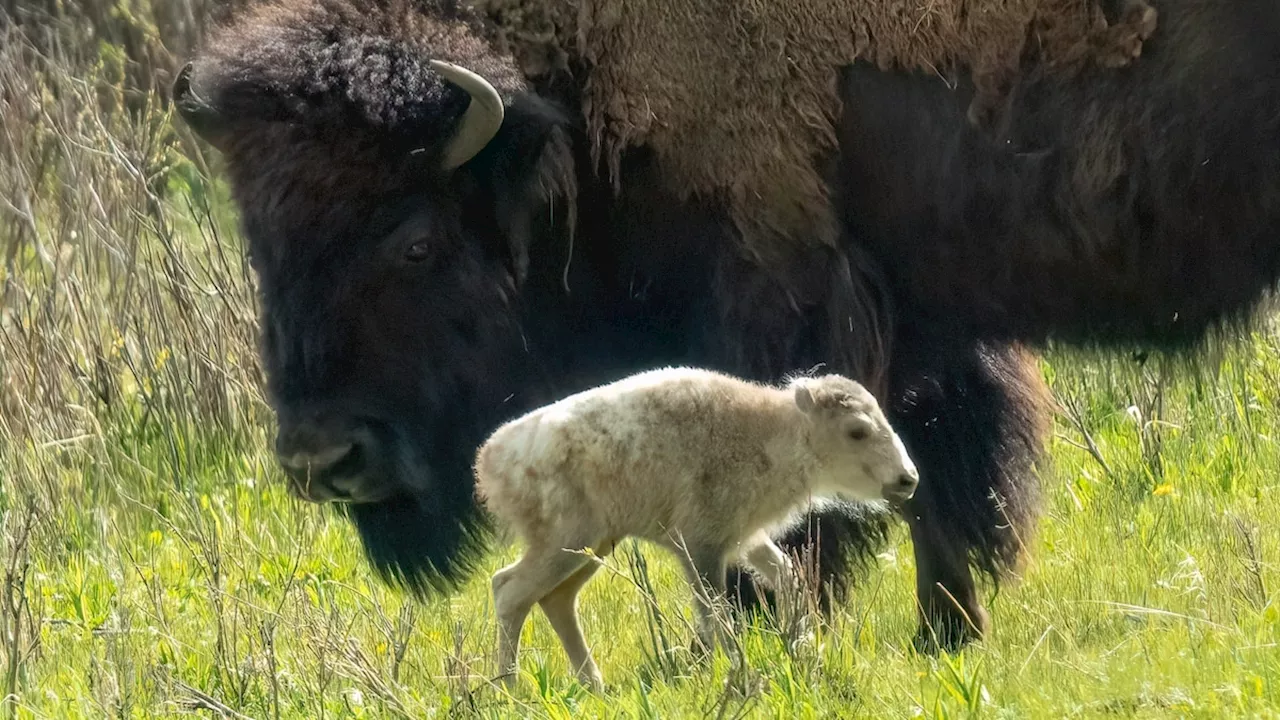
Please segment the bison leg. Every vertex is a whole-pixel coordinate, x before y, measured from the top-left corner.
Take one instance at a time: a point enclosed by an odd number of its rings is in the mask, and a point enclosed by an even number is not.
[[[781,285],[754,263],[741,260],[735,252],[725,254],[714,285],[718,324],[703,336],[703,345],[695,350],[692,362],[765,382],[778,382],[785,374],[825,364],[828,370],[844,373],[880,390],[884,384],[885,358],[877,329],[884,316],[889,289],[875,269],[876,262],[857,246],[851,246],[838,252],[819,251],[797,259],[794,266],[772,269],[791,277]],[[887,540],[892,514],[868,511],[863,504],[842,504],[811,513],[772,539],[783,552],[800,557],[800,571],[815,584],[818,608],[824,614],[843,601],[857,572],[872,564]],[[750,612],[767,607],[777,608],[777,592],[736,563],[729,570],[728,585],[734,609]],[[853,333],[853,327],[870,329]]]
[[[1039,497],[1034,465],[1044,445],[1048,428],[1048,390],[1031,355],[1017,348],[977,346],[950,352],[931,345],[903,343],[895,360],[892,394],[891,419],[921,472],[921,487],[905,508],[915,551],[920,625],[916,643],[922,650],[953,649],[987,634],[990,622],[979,598],[971,565],[998,584],[1019,567],[1038,513]]]
[[[915,643],[919,651],[928,652],[940,647],[951,651],[972,640],[985,636],[990,626],[989,615],[981,603],[972,571],[969,566],[966,547],[953,543],[946,533],[947,520],[930,514],[931,509],[923,502],[918,512],[908,517],[917,568],[916,585],[920,623]]]

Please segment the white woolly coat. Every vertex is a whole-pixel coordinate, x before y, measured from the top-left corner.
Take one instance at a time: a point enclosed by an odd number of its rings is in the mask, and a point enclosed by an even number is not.
[[[811,478],[823,475],[808,445],[806,427],[811,422],[796,406],[792,393],[701,370],[674,368],[641,373],[623,381],[579,393],[529,413],[500,427],[479,451],[476,464],[477,491],[489,509],[531,543],[554,543],[564,547],[591,547],[603,554],[628,534],[669,544],[668,530],[679,530],[687,541],[728,548],[755,530],[786,521],[798,498],[809,494]]]

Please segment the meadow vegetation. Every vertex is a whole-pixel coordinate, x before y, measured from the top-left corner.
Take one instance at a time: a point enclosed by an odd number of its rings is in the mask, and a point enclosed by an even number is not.
[[[573,681],[552,631],[536,611],[526,629],[522,687],[509,696],[492,684],[495,628],[487,574],[516,557],[517,547],[495,547],[488,568],[455,597],[421,602],[375,581],[345,520],[289,497],[270,455],[273,420],[262,399],[253,284],[214,155],[175,122],[162,93],[208,10],[198,2],[84,2],[74,5],[6,0],[0,6],[0,666],[0,712],[7,718],[220,716],[230,718],[497,717],[1280,717],[1280,326],[1265,321],[1239,344],[1212,347],[1195,368],[1165,356],[1050,351],[1043,366],[1060,404],[1050,461],[1043,470],[1046,514],[1021,581],[989,596],[993,637],[956,655],[922,656],[910,649],[915,623],[913,554],[903,526],[844,608],[817,626],[814,644],[791,647],[776,626],[753,619],[735,646],[703,667],[691,661],[692,619],[684,583],[670,558],[646,546],[624,545],[582,595],[582,618],[611,694],[594,698]]]

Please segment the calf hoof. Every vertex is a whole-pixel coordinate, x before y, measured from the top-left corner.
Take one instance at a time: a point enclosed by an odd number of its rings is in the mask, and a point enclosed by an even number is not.
[[[791,653],[796,653],[802,651],[809,651],[814,650],[817,646],[817,641],[815,632],[811,629],[805,629],[789,642],[788,649]]]
[[[580,684],[589,691],[596,694],[605,694],[607,687],[599,668],[593,665],[588,668],[584,668],[577,673],[577,679]]]
[[[989,633],[990,621],[988,613],[981,607],[970,610],[968,617],[952,607],[922,618],[913,643],[914,648],[921,654],[934,655],[941,651],[955,653],[972,642],[981,640]]]
[[[784,636],[787,640],[788,649],[792,651],[815,647],[817,643],[816,633],[813,626],[813,621],[809,615],[802,615],[792,622],[789,627],[784,629]]]
[[[519,682],[519,673],[517,669],[512,669],[501,674],[496,678],[503,689],[509,693],[514,691]]]
[[[714,646],[710,646],[699,640],[695,639],[689,646],[689,653],[694,662],[699,663],[707,663],[711,658],[714,651]]]

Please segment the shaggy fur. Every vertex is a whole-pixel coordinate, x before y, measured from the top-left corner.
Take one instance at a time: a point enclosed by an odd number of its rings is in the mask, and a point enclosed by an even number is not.
[[[789,561],[768,536],[808,501],[838,497],[856,501],[908,499],[917,487],[917,471],[873,396],[860,385],[840,375],[793,379],[783,388],[766,387],[712,371],[664,367],[573,395],[502,425],[479,449],[475,466],[477,494],[491,512],[526,541],[526,554],[492,578],[499,623],[499,669],[509,685],[515,681],[520,631],[534,603],[541,603],[581,681],[598,689],[604,683],[577,625],[576,596],[597,568],[591,559],[573,551],[587,548],[604,557],[625,537],[641,537],[667,548],[680,559],[697,596],[704,577],[713,592],[723,592],[726,562],[736,559],[758,571],[774,589],[795,588]],[[699,637],[705,649],[714,645],[709,605],[698,602]]]
[[[1012,100],[1013,123],[1005,141],[995,142],[964,124],[963,102],[975,92],[970,84],[920,76],[906,79],[860,64],[841,78],[846,95],[864,100],[847,108],[841,128],[843,186],[849,189],[844,219],[886,267],[886,281],[902,312],[916,314],[926,333],[1042,343],[1051,340],[1112,345],[1138,343],[1185,349],[1216,328],[1246,319],[1280,272],[1278,158],[1269,149],[1280,129],[1275,80],[1261,70],[1275,61],[1270,10],[1256,1],[1237,5],[1228,13],[1215,3],[1187,1],[1162,8],[1163,32],[1150,42],[1143,61],[1124,72],[1089,75],[1065,83],[1036,73]],[[1243,60],[1227,60],[1227,46]]]
[[[701,195],[725,200],[750,258],[767,267],[783,260],[793,244],[835,245],[839,232],[833,204],[814,160],[836,148],[834,128],[842,105],[835,78],[838,68],[865,57],[883,69],[899,68],[936,74],[957,67],[972,68],[981,91],[969,111],[974,121],[987,126],[1015,80],[1023,55],[1068,73],[1094,58],[1113,66],[1131,59],[1154,28],[1155,10],[1139,0],[1111,27],[1096,0],[946,0],[913,6],[896,0],[832,0],[675,2],[654,0],[484,0],[477,3],[503,30],[504,47],[522,61],[521,68],[530,79],[572,71],[597,158],[604,160],[615,183],[619,183],[618,160],[623,148],[642,145],[656,150],[665,181],[678,198]]]
[[[388,171],[357,179],[378,189],[404,182],[395,169],[417,174],[435,166],[445,141],[470,100],[460,89],[444,83],[426,64],[428,58],[448,61],[479,72],[506,98],[526,89],[526,82],[511,62],[491,49],[491,33],[479,19],[452,0],[318,0],[314,2],[257,2],[224,21],[191,76],[192,86],[231,121],[214,143],[233,156],[268,151],[274,146],[289,147],[293,155],[317,154],[316,162],[332,168],[353,167],[343,156],[364,157],[381,151],[390,164]],[[333,187],[318,188],[322,193],[356,179],[333,175]],[[271,137],[238,131],[245,127],[267,128]],[[295,152],[302,143],[315,143],[308,154]],[[367,171],[365,163],[354,163],[356,171]],[[424,145],[423,138],[440,139]]]
[[[1022,556],[1037,513],[1034,467],[1049,410],[1034,361],[1016,348],[1058,339],[1078,344],[1191,346],[1214,330],[1233,337],[1280,275],[1280,10],[1272,0],[1161,0],[1158,31],[1142,46],[1142,60],[1116,72],[1085,62],[1070,76],[1030,62],[1012,88],[999,139],[974,127],[965,116],[978,90],[967,77],[894,72],[860,61],[840,71],[837,149],[816,160],[824,191],[836,201],[838,236],[829,243],[777,242],[767,268],[754,261],[724,197],[673,194],[680,182],[657,147],[626,148],[617,162],[618,187],[595,174],[588,88],[566,75],[524,83],[510,56],[482,49],[492,34],[450,3],[423,3],[423,27],[453,28],[430,36],[406,21],[409,0],[284,0],[231,22],[178,85],[177,106],[196,132],[223,149],[262,292],[263,356],[282,436],[352,443],[353,452],[312,486],[378,500],[349,508],[375,568],[420,590],[448,590],[483,549],[486,524],[471,495],[468,455],[500,423],[557,398],[661,364],[701,365],[764,382],[822,365],[872,388],[918,461],[923,489],[906,509],[915,542],[923,634],[951,644],[981,635],[983,612],[971,570],[1005,581]],[[508,99],[506,121],[487,148],[447,177],[435,163],[468,99],[429,71],[430,58],[473,58]],[[805,517],[779,539],[789,549],[815,552],[822,580],[843,589],[853,560],[870,561],[884,537],[886,516],[838,509]],[[743,160],[769,157],[774,145],[762,134]],[[714,126],[687,126],[691,144],[716,138]],[[758,600],[751,578],[737,576],[743,598]],[[797,188],[783,172],[771,188]]]
[[[921,628],[917,641],[924,647],[954,647],[968,637],[984,635],[991,626],[979,597],[970,565],[998,584],[1017,573],[1034,537],[1040,501],[1035,467],[1049,439],[1052,400],[1035,358],[1020,347],[978,345],[967,349],[947,348],[923,339],[909,344],[914,350],[897,358],[890,415],[928,483],[909,504],[907,515],[915,550]]]

